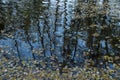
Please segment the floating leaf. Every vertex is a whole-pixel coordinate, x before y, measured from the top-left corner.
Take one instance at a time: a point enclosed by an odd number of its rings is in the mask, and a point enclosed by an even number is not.
[[[98,37],[99,35],[99,33],[94,33],[93,35],[94,37]]]

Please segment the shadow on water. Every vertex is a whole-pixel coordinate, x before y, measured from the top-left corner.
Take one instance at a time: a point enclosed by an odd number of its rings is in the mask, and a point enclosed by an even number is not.
[[[103,55],[120,55],[120,17],[119,12],[114,13],[114,10],[118,11],[117,10],[117,6],[118,6],[120,2],[118,2],[118,4],[113,0],[102,1],[102,2],[97,1],[93,1],[71,0],[32,0],[31,2],[24,0],[18,1],[0,0],[0,28],[1,32],[0,37],[0,46],[4,51],[4,53],[9,53],[17,57],[21,60],[26,59],[32,59],[37,60],[52,56],[54,56],[57,61],[59,62],[63,62],[64,66],[68,64],[74,63],[78,64],[83,62],[85,58],[83,53],[89,52],[90,54],[89,58],[90,57],[94,60]],[[110,4],[114,2],[116,6]]]

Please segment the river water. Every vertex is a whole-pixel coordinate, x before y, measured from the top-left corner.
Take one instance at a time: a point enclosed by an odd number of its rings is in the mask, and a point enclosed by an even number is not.
[[[9,54],[10,55],[19,57],[21,59],[40,59],[40,56],[45,57],[56,56],[58,60],[62,61],[62,60],[66,59],[83,60],[83,54],[87,52],[97,54],[108,54],[113,55],[120,54],[120,6],[119,8],[120,1],[110,0],[92,0],[94,1],[82,0],[30,0],[32,1],[26,0],[22,0],[18,1],[14,0],[0,0],[0,10],[1,8],[0,17],[0,21],[1,19],[0,26],[1,33],[0,36],[0,43],[1,53]]]

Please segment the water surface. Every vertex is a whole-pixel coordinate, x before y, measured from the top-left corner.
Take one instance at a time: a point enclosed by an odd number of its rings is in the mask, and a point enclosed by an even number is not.
[[[59,61],[68,60],[73,60],[80,61],[80,62],[84,60],[84,58],[83,54],[87,52],[97,54],[103,54],[101,55],[109,54],[111,55],[116,54],[114,55],[120,54],[120,6],[119,8],[120,1],[110,0],[105,1],[103,0],[90,1],[76,0],[30,0],[32,1],[26,0],[14,1],[8,0],[0,0],[0,28],[1,32],[0,37],[0,43],[1,53],[4,53],[12,55],[20,58],[21,59],[41,59],[44,57],[56,56]]]

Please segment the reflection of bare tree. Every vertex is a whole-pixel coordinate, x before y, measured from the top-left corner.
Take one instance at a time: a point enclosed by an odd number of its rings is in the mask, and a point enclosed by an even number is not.
[[[56,57],[59,57],[61,54],[60,48],[61,49],[59,45],[58,47],[59,44],[57,38],[58,40],[60,36],[58,36],[56,35],[57,29],[61,26],[58,26],[62,24],[58,21],[62,18],[61,17],[59,13],[60,9],[58,8],[60,8],[59,3],[60,5],[60,0],[58,0],[56,4],[54,5],[56,5],[55,10],[54,16],[55,16],[54,22],[54,26],[53,30],[54,28],[53,35],[53,41],[54,51],[54,55],[56,55]],[[59,60],[59,59],[60,58],[56,59]],[[62,60],[62,57],[61,58]]]
[[[18,45],[19,47],[17,40],[15,40],[15,45],[17,49],[18,57],[21,63],[22,58],[21,60],[21,58],[20,51],[19,53],[19,49]]]
[[[3,30],[5,25],[3,17],[4,16],[3,13],[2,7],[0,5],[0,30],[2,30]],[[0,32],[1,32],[2,31],[0,31]]]

